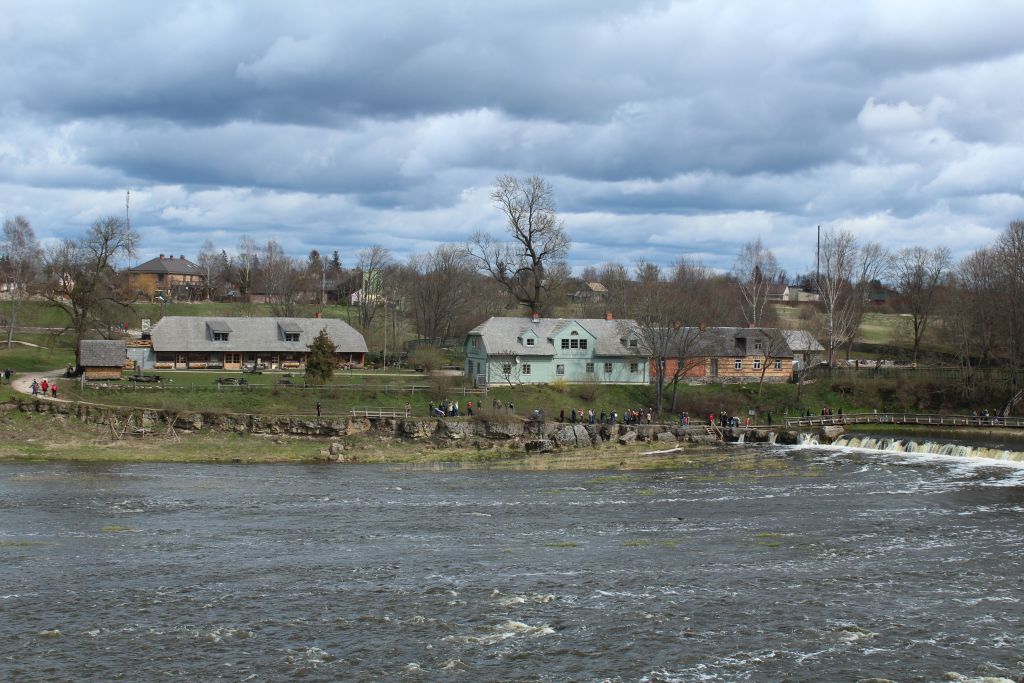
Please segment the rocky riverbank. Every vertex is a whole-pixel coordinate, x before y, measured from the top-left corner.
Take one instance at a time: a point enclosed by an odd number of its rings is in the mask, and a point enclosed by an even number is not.
[[[426,443],[439,447],[511,450],[539,454],[582,448],[594,449],[607,445],[629,446],[636,443],[650,442],[670,447],[679,444],[711,444],[720,441],[702,426],[607,424],[569,424],[521,419],[505,416],[497,418],[435,418],[419,417],[377,418],[333,416],[322,417],[206,412],[186,412],[106,406],[84,403],[24,399],[3,405],[3,410],[53,415],[108,427],[116,433],[142,435],[164,432],[242,434],[323,439],[330,443],[321,453],[330,460],[345,460],[345,441],[351,437],[371,437]],[[760,429],[725,429],[725,441],[764,442],[788,444],[798,443],[798,432],[764,427]],[[835,438],[833,434],[821,434],[825,438]]]

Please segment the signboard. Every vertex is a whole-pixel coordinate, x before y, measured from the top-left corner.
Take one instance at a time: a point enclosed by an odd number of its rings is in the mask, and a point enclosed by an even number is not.
[[[141,330],[144,332],[148,332],[151,327],[151,319],[143,318],[141,321]]]

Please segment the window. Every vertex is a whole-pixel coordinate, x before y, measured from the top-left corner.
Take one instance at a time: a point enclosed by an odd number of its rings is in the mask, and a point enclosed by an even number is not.
[[[630,365],[630,371],[631,373],[635,373],[639,372],[639,363],[635,362],[631,362]]]
[[[753,369],[757,370],[761,369],[762,365],[762,362],[760,358],[756,358],[753,362]]]
[[[563,364],[559,364],[557,365],[556,366],[556,375],[563,376],[565,373],[565,367]]]
[[[561,349],[569,349],[570,347],[570,340],[567,338],[563,339],[561,339],[560,344]]]
[[[476,364],[476,372],[477,374],[481,374],[482,368],[481,369],[481,364],[482,363],[478,362]]]
[[[511,363],[502,363],[501,370],[502,374],[507,376],[511,374]]]
[[[638,347],[638,340],[634,339],[630,339],[628,345],[629,347],[634,348]]]
[[[531,365],[528,363],[526,363],[522,365],[522,373],[523,375],[527,375],[531,374]]]
[[[472,347],[477,348],[479,347],[480,338],[478,337],[473,337],[470,342]]]
[[[300,337],[300,333],[294,332],[285,332],[285,342],[298,342]]]
[[[743,369],[742,368],[742,360],[740,359],[735,359],[734,362],[734,369],[739,370]]]
[[[570,347],[574,349],[578,349],[580,340],[576,338],[574,338],[570,340]]]
[[[536,340],[532,337],[527,337],[525,341],[526,341],[526,346],[534,346]]]
[[[589,373],[593,373],[595,368],[595,366],[593,362],[590,362],[586,363],[586,372]]]
[[[579,348],[584,350],[588,348],[588,340],[586,339],[580,339],[579,342]]]
[[[754,350],[758,350],[762,349],[762,342],[760,341],[755,341],[754,346]]]
[[[604,363],[604,372],[606,373],[610,373],[612,372],[613,364],[609,362],[605,362],[607,363]]]
[[[782,363],[781,359],[778,359],[774,361],[774,367],[777,371],[782,369]]]
[[[227,342],[229,337],[229,332],[213,332],[213,340],[218,341]]]

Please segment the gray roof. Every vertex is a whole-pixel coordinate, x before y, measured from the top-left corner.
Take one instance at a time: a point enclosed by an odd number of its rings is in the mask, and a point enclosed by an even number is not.
[[[168,273],[182,275],[191,275],[202,276],[203,272],[200,267],[182,256],[178,257],[171,256],[167,257],[162,255],[157,257],[129,269],[129,272],[138,273]]]
[[[207,325],[211,332],[229,333],[233,330],[227,323],[226,321],[219,319],[207,320]]]
[[[286,318],[264,317],[231,318],[228,341],[213,341],[209,323],[225,323],[220,319],[184,316],[166,316],[153,326],[150,332],[154,351],[158,352],[217,351],[234,351],[307,352],[309,345],[322,329],[326,329],[338,352],[367,353],[367,347],[363,336],[343,321],[330,318]],[[300,331],[299,342],[285,342],[283,333],[284,329]]]
[[[823,352],[824,348],[811,333],[805,330],[782,330],[781,332],[785,337],[788,345],[793,351],[798,353],[817,352]]]
[[[126,360],[126,344],[124,340],[81,340],[80,345],[79,363],[83,367],[124,367]]]
[[[699,328],[681,328],[691,333],[696,333],[689,355],[694,356],[723,357],[737,357],[754,354],[753,343],[759,340],[767,346],[763,350],[768,355],[776,358],[793,356],[782,332],[774,328],[718,327],[707,327],[703,332],[696,332]],[[747,340],[745,344],[739,340]]]
[[[595,338],[593,356],[641,356],[643,351],[636,347],[631,348],[624,345],[621,340],[630,336],[635,323],[631,320],[581,319],[569,318],[540,318],[534,321],[529,318],[513,317],[492,317],[469,332],[468,336],[478,336],[482,338],[485,352],[492,356],[510,353],[523,356],[552,356],[555,352],[554,337],[562,330],[573,323],[577,323]],[[519,343],[519,337],[531,330],[539,337],[535,347]]]

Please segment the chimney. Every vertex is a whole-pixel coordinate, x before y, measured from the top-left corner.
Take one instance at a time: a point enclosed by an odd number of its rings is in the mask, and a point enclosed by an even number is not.
[[[533,312],[532,315],[532,322],[536,323],[539,322],[540,317],[540,313],[538,312]]]
[[[159,257],[161,260],[165,258],[165,256],[162,252],[161,254],[160,252]]]
[[[681,329],[681,321],[677,320],[676,319],[673,323],[673,329],[677,331]]]
[[[183,255],[179,255],[179,259],[181,260],[185,260],[185,256]]]
[[[610,311],[606,311],[604,315],[604,320],[609,321],[613,320],[613,313]]]
[[[699,324],[699,332],[703,332],[707,329],[707,325],[706,321],[701,321]]]

